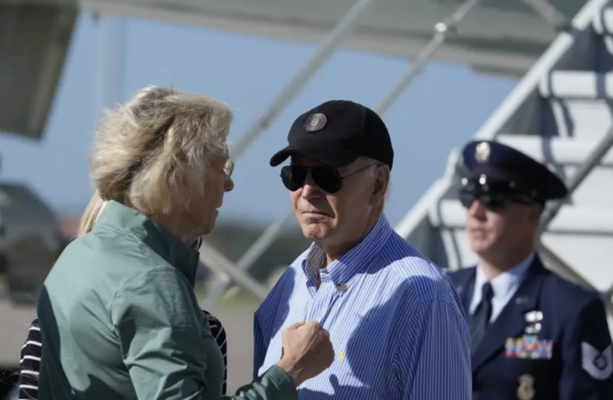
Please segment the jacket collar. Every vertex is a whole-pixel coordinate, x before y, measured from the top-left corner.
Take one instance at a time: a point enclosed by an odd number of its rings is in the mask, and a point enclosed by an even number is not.
[[[159,224],[138,211],[115,201],[110,200],[93,227],[94,231],[105,228],[116,231],[119,235],[126,233],[144,244],[178,270],[186,277],[193,287],[195,280],[196,272],[198,265],[199,253],[175,235]]]

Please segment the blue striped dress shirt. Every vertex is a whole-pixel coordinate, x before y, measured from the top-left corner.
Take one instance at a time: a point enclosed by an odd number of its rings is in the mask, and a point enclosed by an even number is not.
[[[383,215],[368,235],[349,252],[323,269],[325,254],[315,243],[291,265],[274,287],[254,315],[254,375],[259,376],[280,360],[282,353],[281,332],[293,323],[303,321],[318,321],[329,331],[336,356],[331,367],[318,376],[303,383],[299,388],[299,399],[307,400],[469,400],[471,396],[470,336],[461,302],[445,273],[392,230]],[[321,276],[321,286],[317,289],[317,273]]]

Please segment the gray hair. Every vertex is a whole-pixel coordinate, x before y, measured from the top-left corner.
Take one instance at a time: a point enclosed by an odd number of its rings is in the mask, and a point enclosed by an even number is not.
[[[362,177],[365,182],[371,182],[375,180],[377,176],[377,167],[383,164],[379,161],[369,157],[363,156],[358,159],[360,164],[362,168],[366,168]],[[387,188],[386,193],[382,201],[381,205],[377,207],[377,213],[382,213],[384,205],[387,200],[389,196],[390,187],[391,181],[390,181]]]
[[[376,173],[376,167],[382,163],[370,157],[363,156],[358,159],[360,164],[362,168],[366,168],[363,175],[363,179],[370,180],[375,179],[377,174]]]

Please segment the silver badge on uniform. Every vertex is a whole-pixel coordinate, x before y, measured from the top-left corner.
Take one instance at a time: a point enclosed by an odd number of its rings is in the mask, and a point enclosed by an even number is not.
[[[541,322],[543,319],[543,313],[537,310],[533,310],[528,312],[524,314],[525,321],[527,324],[525,331],[528,334],[537,334],[541,332],[542,326]]]
[[[543,320],[543,314],[541,311],[535,310],[533,311],[528,312],[524,315],[526,323],[534,323],[539,322]]]
[[[475,150],[475,159],[480,163],[485,163],[489,161],[491,150],[489,143],[485,142],[480,142],[482,143],[477,144]]]

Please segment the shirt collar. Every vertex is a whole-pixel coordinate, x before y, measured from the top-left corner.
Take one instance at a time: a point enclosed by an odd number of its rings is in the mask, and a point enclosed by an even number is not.
[[[493,290],[494,296],[506,296],[508,292],[514,289],[523,279],[534,260],[535,254],[533,251],[527,258],[515,267],[500,274],[490,281]],[[482,286],[488,281],[481,267],[477,266],[475,285],[475,295],[479,294],[480,296]]]
[[[384,214],[382,214],[378,221],[368,234],[355,246],[347,253],[327,266],[326,271],[336,285],[346,284],[358,273],[363,271],[370,261],[380,250],[390,237],[392,230]],[[317,276],[319,271],[325,263],[326,257],[325,252],[313,242],[302,264],[303,271],[309,280]]]
[[[93,229],[95,231],[105,226],[128,233],[137,238],[179,271],[187,278],[193,287],[195,281],[196,272],[198,265],[199,253],[175,235],[159,224],[149,218],[140,212],[115,201],[109,201],[96,222]]]

